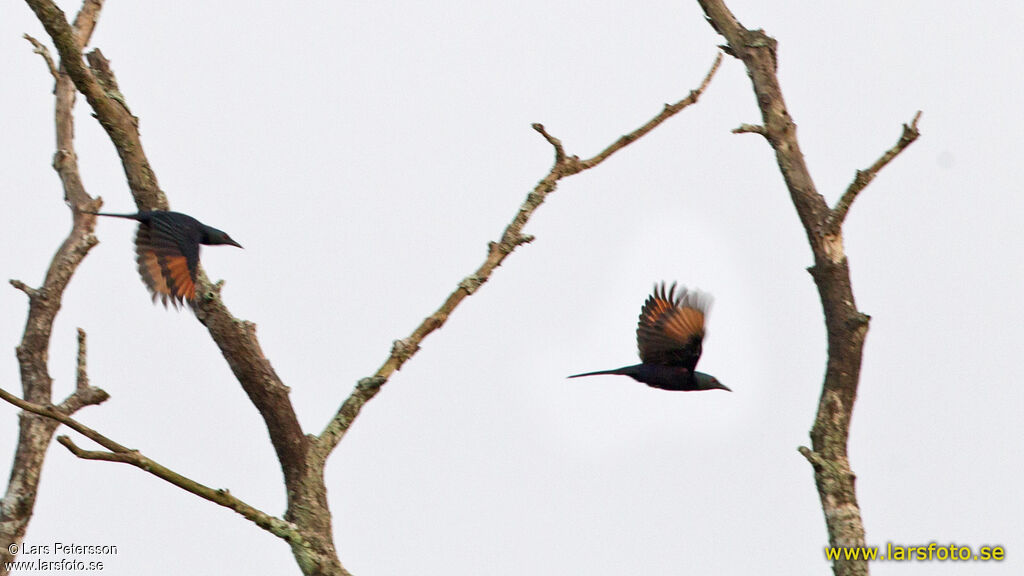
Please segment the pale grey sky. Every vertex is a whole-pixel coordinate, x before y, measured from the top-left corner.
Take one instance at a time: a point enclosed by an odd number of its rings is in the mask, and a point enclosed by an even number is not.
[[[565,180],[527,227],[538,239],[513,255],[369,404],[330,462],[328,480],[340,559],[356,576],[564,574],[828,574],[822,550],[827,538],[810,467],[795,449],[808,441],[824,368],[824,328],[804,237],[767,143],[729,130],[760,118],[742,63],[728,58],[702,101],[593,171]],[[475,266],[552,160],[551,149],[529,126],[540,121],[575,154],[590,156],[699,84],[721,42],[695,3],[108,2],[93,40],[111,60],[171,206],[227,231],[247,249],[205,248],[202,261],[235,315],[258,323],[262,347],[288,385],[304,427],[317,433],[359,378],[372,374],[389,352]],[[854,176],[892,144],[919,108],[922,136],[861,195],[846,224],[846,243],[860,309],[873,316],[850,448],[869,543],[1003,545],[1008,560],[983,566],[948,563],[874,564],[874,575],[1017,574],[1024,542],[1021,490],[1024,326],[1020,147],[1024,8],[1016,4],[869,1],[854,3],[731,0],[728,5],[748,27],[762,27],[778,40],[782,87],[818,188],[833,202]],[[55,330],[49,363],[59,396],[73,387],[75,327],[89,332],[91,376],[113,399],[79,413],[80,420],[182,473],[278,514],[285,507],[281,476],[262,423],[194,316],[153,306],[135,270],[131,222],[100,221],[98,245],[75,275]],[[118,545],[102,574],[298,574],[287,545],[236,516],[128,466],[78,460],[56,445],[49,456],[28,541]],[[52,80],[20,34],[46,36],[24,3],[8,2],[0,14],[2,160],[0,230],[0,274],[36,285],[70,223],[53,170]],[[668,393],[616,377],[565,380],[567,374],[634,363],[636,314],[654,282],[664,279],[704,289],[716,297],[700,366],[736,392]],[[115,212],[133,208],[114,149],[79,99],[77,143],[85,186]],[[0,386],[19,390],[15,348],[24,325],[25,295],[0,288]],[[16,435],[16,410],[0,404],[0,458],[6,474]]]

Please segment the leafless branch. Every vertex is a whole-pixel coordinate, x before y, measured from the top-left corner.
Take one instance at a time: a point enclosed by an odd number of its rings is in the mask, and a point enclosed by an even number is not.
[[[864,527],[856,497],[853,472],[847,456],[849,426],[858,387],[864,344],[870,318],[857,309],[853,294],[848,260],[842,246],[841,224],[856,195],[878,171],[917,137],[917,115],[899,143],[866,172],[860,173],[833,212],[818,192],[809,172],[796,135],[796,126],[789,114],[777,76],[777,41],[761,30],[751,30],[743,26],[721,0],[698,0],[712,27],[728,41],[727,53],[741,60],[747,69],[764,124],[747,129],[743,125],[735,132],[755,132],[763,135],[771,146],[814,255],[814,265],[809,269],[816,283],[825,315],[828,343],[827,368],[818,410],[811,433],[812,447],[799,450],[812,465],[831,545],[845,547],[864,546]],[[868,573],[867,560],[840,558],[833,563],[835,576],[862,576]]]
[[[197,281],[199,297],[196,306],[197,318],[206,325],[239,381],[264,418],[287,481],[290,494],[302,498],[304,492],[298,489],[304,478],[306,465],[305,454],[306,439],[288,397],[288,390],[263,354],[256,338],[254,324],[233,318],[201,270]],[[91,53],[92,68],[85,65],[80,46],[74,42],[75,35],[61,10],[51,0],[26,0],[47,31],[61,56],[62,65],[77,88],[87,99],[100,124],[107,132],[121,158],[125,173],[134,198],[140,209],[168,209],[168,204],[142,147],[135,118],[130,114],[109,65],[99,52]]]
[[[522,234],[522,230],[534,212],[556,188],[559,180],[596,166],[616,152],[635,141],[684,108],[696,102],[708,85],[721,64],[722,56],[718,53],[711,68],[698,87],[686,97],[672,105],[666,105],[663,111],[639,128],[620,138],[592,158],[582,161],[576,156],[567,156],[560,140],[549,134],[541,123],[532,126],[555,149],[555,162],[549,172],[527,196],[513,219],[505,228],[499,241],[489,242],[486,260],[474,273],[462,280],[437,310],[429,316],[406,338],[396,341],[389,356],[372,377],[362,378],[317,439],[317,448],[321,459],[325,459],[338,444],[353,422],[364,404],[375,396],[382,386],[419,348],[420,342],[427,336],[444,325],[450,315],[463,300],[489,279],[494,270],[520,245],[532,241],[534,236]]]
[[[732,133],[736,134],[751,133],[760,134],[758,135],[764,136],[766,135],[764,127],[759,125],[741,124],[740,126],[732,130]]]
[[[816,469],[825,465],[825,461],[821,456],[805,446],[798,447],[798,452],[805,457],[812,466]]]
[[[837,203],[827,221],[826,228],[827,233],[837,234],[847,215],[849,210],[857,196],[875,177],[877,173],[896,157],[919,137],[918,122],[922,113],[918,111],[909,125],[903,123],[903,131],[897,143],[885,152],[878,160],[865,170],[858,170],[854,179]]]
[[[57,67],[52,58],[47,47],[27,33],[22,36],[31,43],[34,48],[33,52],[40,55],[44,59],[51,74],[55,80],[59,80],[59,73]]]
[[[197,276],[196,316],[206,327],[245,392],[264,420],[285,479],[287,503],[285,520],[294,524],[306,544],[301,546],[294,537],[288,541],[301,568],[321,574],[348,574],[339,562],[332,538],[331,517],[326,498],[322,462],[311,462],[307,457],[311,443],[303,431],[290,400],[289,391],[263,353],[256,335],[255,324],[234,318],[200,266]],[[62,67],[77,88],[86,98],[97,120],[106,131],[119,156],[136,205],[143,210],[169,209],[167,198],[159,187],[156,176],[143,149],[136,119],[130,112],[125,99],[105,58],[95,50],[90,55],[90,66],[86,66],[76,36],[63,13],[52,0],[25,0],[46,30],[61,57]]]
[[[640,127],[628,134],[623,136],[592,158],[580,162],[581,166],[578,171],[586,170],[595,166],[617,151],[645,135],[666,120],[697,101],[710,83],[719,68],[722,61],[722,56],[720,52],[716,57],[712,66],[698,87],[690,92],[686,97],[673,104],[665,104],[663,111]]]
[[[89,387],[77,390],[66,398],[57,408],[65,413],[71,414],[86,406],[100,404],[110,398],[108,393],[100,388],[89,386]]]
[[[146,158],[138,132],[134,128],[135,119],[115,96],[107,93],[105,88],[83,61],[82,50],[83,44],[76,39],[83,38],[69,24],[63,11],[51,0],[25,0],[43,25],[60,55],[62,69],[66,71],[76,88],[84,95],[121,157],[129,185],[140,209],[168,209],[168,203]],[[93,15],[90,20],[95,22],[95,14],[103,3],[94,1],[85,3],[78,19],[82,19],[89,9]]]
[[[109,399],[109,394],[102,389],[90,386],[87,370],[86,332],[80,328],[77,331],[78,349],[76,375],[76,390],[57,407],[65,414],[72,414],[82,407],[101,403]]]
[[[32,288],[20,281],[12,278],[9,282],[13,287],[25,293],[30,299],[36,297],[38,292]]]
[[[87,337],[86,333],[82,328],[77,328],[77,339],[78,347],[76,371],[76,390],[83,390],[89,388],[89,380],[87,370]]]
[[[93,451],[85,450],[79,447],[66,435],[57,436],[57,441],[68,449],[75,456],[82,459],[123,463],[132,463],[131,453],[125,453],[102,451]]]
[[[111,451],[120,452],[129,452],[130,450],[118,444],[86,426],[78,422],[58,407],[50,404],[44,404],[27,401],[5,390],[0,387],[0,398],[9,403],[28,412],[51,419],[59,423],[64,424]]]
[[[362,380],[320,437],[304,435],[291,403],[287,389],[260,348],[254,325],[231,316],[218,292],[200,268],[197,280],[196,317],[206,326],[247,395],[263,418],[286,480],[288,507],[284,519],[294,525],[306,545],[290,540],[297,562],[307,574],[347,574],[338,560],[331,536],[331,516],[327,505],[323,474],[324,462],[364,403],[375,395],[387,378],[415,353],[423,337],[441,326],[458,303],[485,282],[494,268],[517,247],[533,239],[520,230],[560,178],[594,166],[697,99],[720,62],[720,57],[700,88],[676,104],[668,106],[656,118],[586,162],[560,154],[551,173],[531,192],[500,240],[489,245],[487,260],[476,273],[465,278],[441,307],[407,338],[397,341],[387,359],[376,375]],[[46,29],[61,56],[62,64],[118,150],[136,204],[143,209],[167,209],[167,203],[141,146],[136,120],[130,113],[124,96],[98,51],[90,53],[90,66],[86,66],[62,11],[50,0],[26,0]]]
[[[33,288],[13,279],[10,284],[29,295],[28,314],[22,339],[17,349],[23,395],[27,400],[39,404],[50,404],[52,400],[52,382],[48,372],[48,353],[54,321],[61,305],[63,293],[75,271],[88,252],[97,242],[93,232],[94,218],[80,216],[73,210],[71,232],[52,258],[41,287]],[[54,420],[33,415],[24,415],[19,421],[19,435],[11,472],[0,510],[0,542],[21,542],[33,514],[41,471],[50,442],[58,423]],[[37,53],[43,56],[49,73],[56,79],[55,94],[56,153],[54,164],[64,188],[66,201],[78,209],[96,210],[100,204],[88,195],[79,177],[74,151],[73,107],[76,91],[61,67],[55,66],[48,50],[38,41],[26,35]],[[80,49],[91,37],[101,2],[86,0],[75,21],[75,28],[70,34],[70,43]],[[76,390],[58,408],[69,415],[85,406],[99,404],[108,397],[105,391],[89,386],[87,379],[76,384]],[[7,573],[6,564],[15,558],[6,545],[0,548],[0,576]],[[84,341],[80,354],[84,374]]]
[[[184,476],[156,462],[137,451],[126,447],[76,420],[59,407],[42,405],[26,401],[0,388],[0,398],[26,411],[48,418],[65,425],[107,449],[107,451],[90,451],[81,449],[67,436],[57,437],[59,442],[80,458],[125,463],[136,467],[200,497],[235,511],[262,528],[294,544],[303,545],[303,540],[295,526],[285,521],[267,514],[232,496],[228,490],[210,488]]]
[[[565,159],[565,154],[562,142],[548,133],[543,125],[539,123],[532,124],[533,129],[543,136],[547,142],[553,146],[555,153],[555,164],[558,165],[564,163]]]

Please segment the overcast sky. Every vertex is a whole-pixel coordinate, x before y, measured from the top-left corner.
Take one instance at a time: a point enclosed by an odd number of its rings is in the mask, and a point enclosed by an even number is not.
[[[795,449],[808,442],[825,366],[825,331],[806,241],[768,145],[759,137],[729,131],[760,119],[745,69],[729,57],[701,101],[589,173],[565,179],[525,230],[538,239],[514,253],[365,409],[328,464],[328,486],[340,559],[356,576],[428,575],[829,574],[822,550],[828,539],[810,467]],[[406,336],[478,263],[553,159],[550,147],[529,126],[540,121],[574,154],[590,156],[698,86],[721,43],[695,2],[108,2],[92,42],[110,59],[171,206],[228,232],[246,248],[206,247],[202,262],[234,315],[258,323],[261,346],[287,385],[305,429],[318,433],[359,378],[370,375],[387,358],[392,340]],[[816,185],[832,204],[854,176],[892,145],[918,109],[922,136],[861,195],[847,220],[845,238],[858,306],[872,318],[849,448],[869,544],[1003,545],[1008,559],[1000,564],[876,563],[874,575],[1020,574],[1023,545],[1021,349],[1024,345],[1021,114],[1024,7],[1020,4],[869,0],[859,3],[729,0],[744,25],[763,28],[779,41],[779,77]],[[80,420],[161,463],[277,515],[284,510],[283,481],[263,424],[194,315],[153,306],[135,270],[132,222],[102,219],[96,246],[73,278],[54,332],[49,362],[58,399],[73,390],[75,327],[88,331],[91,381],[113,395],[106,404],[79,411]],[[78,460],[57,444],[50,450],[27,542],[117,545],[103,575],[298,574],[289,546],[234,514],[125,465]],[[0,176],[0,275],[36,285],[70,225],[53,159],[52,81],[22,33],[48,40],[26,4],[9,1],[0,11],[0,125],[4,126]],[[701,365],[735,392],[674,393],[651,389],[622,376],[566,380],[568,374],[634,363],[636,315],[653,284],[664,278],[714,294]],[[134,209],[114,148],[79,98],[77,144],[85,186],[115,213]],[[0,386],[20,390],[15,352],[27,313],[24,293],[0,288]],[[10,463],[17,433],[16,409],[0,404],[0,463]]]

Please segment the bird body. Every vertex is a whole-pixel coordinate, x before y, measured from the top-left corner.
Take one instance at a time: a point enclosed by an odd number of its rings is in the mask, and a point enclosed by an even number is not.
[[[135,239],[138,268],[140,275],[150,291],[154,302],[159,297],[165,306],[170,302],[176,307],[184,301],[192,302],[195,298],[195,284],[199,261],[200,244],[213,245],[224,244],[242,247],[224,232],[206,225],[185,214],[168,211],[142,211],[134,214],[91,213],[96,215],[136,220],[140,223]]]
[[[597,375],[625,375],[654,388],[676,391],[692,391],[719,388],[729,390],[722,385],[713,386],[711,382],[718,383],[712,376],[699,372],[693,371],[681,366],[672,366],[642,363],[615,369],[584,373],[568,376],[572,378]]]
[[[696,291],[689,291],[683,288],[677,294],[675,283],[668,289],[663,282],[645,302],[640,315],[637,331],[638,351],[643,363],[610,370],[583,373],[570,376],[570,378],[598,375],[625,375],[655,388],[677,391],[692,391],[718,389],[732,391],[710,375],[694,370],[701,354],[704,335],[704,319],[710,304],[710,298]]]

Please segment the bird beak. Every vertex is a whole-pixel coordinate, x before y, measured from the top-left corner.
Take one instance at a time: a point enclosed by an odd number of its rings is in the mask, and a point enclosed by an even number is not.
[[[720,389],[727,391],[732,392],[732,390],[726,386],[720,383],[718,383]]]
[[[229,238],[227,243],[230,245],[235,246],[239,248],[244,249],[245,248],[235,241]]]

